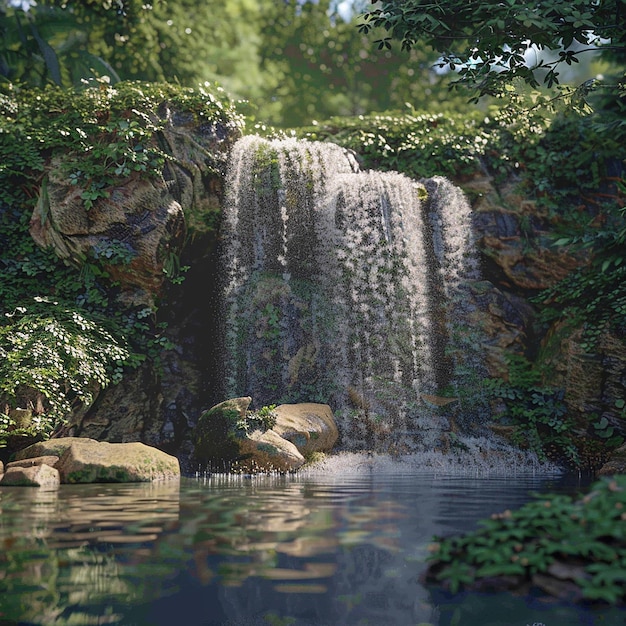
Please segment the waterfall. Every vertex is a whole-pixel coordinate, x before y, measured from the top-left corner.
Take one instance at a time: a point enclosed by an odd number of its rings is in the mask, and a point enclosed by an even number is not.
[[[370,438],[426,442],[425,433],[447,427],[441,408],[426,400],[453,391],[459,364],[476,360],[476,351],[467,320],[471,305],[467,290],[468,282],[479,277],[473,242],[470,209],[462,193],[446,179],[436,178],[418,182],[396,172],[361,171],[352,153],[331,143],[265,139],[248,135],[234,145],[229,168],[223,221],[224,305],[225,333],[224,364],[227,396],[251,395],[257,405],[284,402],[327,402],[339,418],[345,440],[371,448]]]

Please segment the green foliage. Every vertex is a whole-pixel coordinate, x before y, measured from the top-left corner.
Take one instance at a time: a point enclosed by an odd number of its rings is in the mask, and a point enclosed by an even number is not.
[[[0,75],[13,82],[42,87],[51,83],[65,87],[81,85],[85,80],[108,79],[113,84],[122,80],[173,81],[188,87],[207,80],[219,82],[232,96],[250,101],[248,111],[256,120],[287,127],[334,115],[350,115],[401,106],[406,100],[420,106],[430,103],[440,105],[451,98],[447,91],[448,77],[439,76],[431,69],[437,55],[417,48],[410,51],[373,51],[366,36],[358,32],[353,19],[340,15],[335,1],[267,0],[182,0],[147,3],[142,0],[94,0],[90,2],[41,0],[25,9],[0,4]]]
[[[337,11],[337,2],[322,0],[304,3],[300,0],[286,0],[263,9],[261,16],[261,43],[259,50],[262,67],[267,73],[268,86],[272,88],[254,101],[260,105],[256,119],[282,127],[292,127],[335,116],[349,116],[403,107],[406,101],[417,107],[432,106],[432,110],[453,106],[466,107],[461,97],[450,94],[447,88],[449,78],[435,74],[432,67],[437,55],[419,48],[409,51],[372,49],[368,37],[358,32],[354,18],[347,22]]]
[[[513,115],[508,109],[491,107],[487,114],[472,110],[463,113],[449,112],[431,113],[410,108],[404,113],[393,112],[349,118],[334,118],[325,123],[298,130],[300,136],[314,140],[330,140],[355,151],[362,157],[367,167],[398,171],[416,178],[444,175],[452,177],[461,182],[469,177],[487,172],[492,174],[499,180],[524,172],[525,154],[532,151],[541,138],[550,120],[539,111]]]
[[[129,9],[133,14],[142,4],[134,0],[115,2],[60,2],[53,0],[23,3],[19,7],[6,2],[0,5],[0,14],[2,18],[0,25],[0,73],[8,79],[23,81],[35,86],[42,86],[49,82],[59,85],[77,84],[81,79],[106,74],[117,79],[117,74],[99,53],[105,50],[102,39],[106,32],[112,37],[116,29],[121,40],[126,36],[132,20],[128,13]],[[97,52],[91,43],[101,41]]]
[[[446,583],[454,593],[483,579],[504,576],[515,577],[520,587],[532,583],[533,574],[549,575],[549,567],[559,565],[561,571],[570,570],[572,579],[580,586],[584,599],[612,603],[624,603],[626,599],[626,489],[626,475],[596,482],[587,495],[577,500],[565,495],[555,495],[535,500],[516,511],[507,511],[482,522],[479,530],[465,536],[440,539],[432,547],[431,578]]]
[[[276,405],[274,404],[262,406],[259,410],[254,412],[250,415],[249,420],[257,421],[261,424],[263,430],[268,430],[272,428],[276,425],[277,417],[278,417],[275,411]]]
[[[131,262],[135,252],[123,242],[95,245],[88,256],[77,260],[77,266],[64,263],[51,249],[41,249],[30,236],[29,223],[34,211],[46,220],[48,207],[46,171],[51,162],[81,189],[86,211],[114,185],[123,183],[130,177],[158,177],[167,156],[159,148],[160,132],[167,126],[169,111],[182,112],[198,124],[231,126],[240,120],[227,100],[217,96],[206,85],[194,90],[163,84],[119,83],[113,88],[102,82],[91,88],[77,91],[56,88],[30,89],[8,85],[0,89],[0,270],[0,333],[2,354],[0,376],[4,417],[0,429],[0,438],[6,439],[6,433],[47,436],[78,404],[88,405],[93,391],[119,380],[124,367],[134,367],[147,359],[157,363],[161,352],[171,347],[153,308],[121,305],[116,298],[119,289],[106,268]],[[42,401],[29,431],[21,431],[8,416],[13,409]],[[170,255],[163,268],[171,282],[180,282],[186,269],[176,255]]]
[[[538,7],[511,0],[499,3],[485,2],[468,3],[463,0],[396,0],[379,3],[364,14],[360,30],[366,34],[373,28],[383,28],[389,33],[376,41],[379,48],[390,49],[392,40],[400,41],[402,50],[425,44],[440,53],[440,66],[458,73],[460,83],[472,86],[479,95],[500,95],[507,84],[520,80],[534,88],[543,83],[549,88],[558,85],[563,69],[579,62],[579,58],[604,47],[623,52],[626,45],[626,38],[620,0],[610,0],[591,4],[585,0],[549,0]],[[527,53],[530,44],[544,54],[536,54],[533,61]],[[545,51],[557,51],[553,56],[546,55]],[[587,84],[582,89],[589,89],[593,85]]]
[[[88,89],[66,91],[56,88],[30,89],[8,86],[0,96],[0,154],[1,160],[0,181],[15,184],[14,176],[21,176],[31,168],[30,182],[38,184],[45,157],[63,154],[61,166],[69,181],[82,189],[81,196],[88,210],[99,197],[108,197],[110,186],[133,175],[148,177],[159,177],[166,156],[159,146],[159,134],[168,124],[168,110],[164,105],[195,115],[199,124],[205,119],[207,124],[221,123],[227,127],[237,123],[238,116],[224,95],[216,96],[208,83],[193,90],[166,84],[153,85],[133,82],[110,87],[103,84]]]
[[[597,225],[591,229],[588,225],[572,230],[569,236],[561,237],[554,244],[558,246],[567,246],[574,251],[587,253],[590,257],[589,263],[579,268],[557,284],[538,295],[534,301],[543,304],[541,319],[545,324],[560,318],[578,321],[584,328],[582,348],[589,353],[596,348],[599,337],[608,331],[620,334],[626,332],[626,207],[612,203],[603,205],[603,212],[592,219]]]
[[[562,389],[547,387],[541,384],[541,373],[524,357],[512,355],[508,357],[509,375],[508,381],[498,378],[485,380],[484,388],[491,397],[502,400],[505,409],[502,414],[493,417],[505,420],[515,427],[513,442],[523,447],[527,447],[537,454],[542,461],[549,458],[575,466],[580,464],[579,453],[575,445],[572,419],[568,417]]]
[[[275,411],[276,404],[262,406],[259,410],[253,411],[247,411],[245,417],[237,420],[236,425],[236,429],[245,435],[256,430],[260,430],[264,432],[271,429],[275,426],[278,417]]]
[[[29,310],[24,305],[5,315],[0,330],[0,404],[4,405],[3,421],[0,427],[0,441],[4,440],[16,425],[10,418],[8,407],[29,398],[30,409],[36,411],[35,402],[40,403],[40,413],[34,416],[30,434],[49,435],[66,417],[74,406],[90,404],[94,391],[121,380],[123,365],[131,360],[129,349],[106,330],[102,321],[76,309],[68,309],[54,302],[37,297]]]

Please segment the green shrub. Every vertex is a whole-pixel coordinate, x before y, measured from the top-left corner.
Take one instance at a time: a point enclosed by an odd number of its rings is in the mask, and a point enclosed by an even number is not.
[[[626,603],[626,476],[621,475],[595,483],[588,494],[578,499],[563,495],[545,496],[525,505],[516,511],[506,511],[480,523],[481,529],[467,535],[442,539],[438,538],[431,548],[429,579],[445,583],[455,593],[484,579],[512,576],[518,587],[531,584],[535,574],[549,574],[549,567],[558,566],[561,572],[567,571],[579,586],[584,600],[614,603]]]
[[[487,379],[483,387],[491,397],[500,399],[504,407],[503,413],[493,415],[494,419],[503,420],[514,427],[512,442],[535,452],[542,461],[548,459],[578,467],[580,463],[580,457],[575,444],[574,421],[568,415],[564,400],[564,393],[562,389],[544,386],[541,382],[541,372],[523,357],[510,354],[507,360],[509,371],[508,381],[498,378]]]
[[[59,88],[30,89],[6,83],[0,85],[0,293],[0,446],[6,441],[7,433],[46,436],[79,404],[88,405],[94,390],[119,381],[125,367],[132,367],[146,359],[158,360],[160,352],[169,346],[154,308],[121,305],[115,297],[119,289],[103,265],[130,263],[132,256],[124,246],[96,249],[77,266],[66,264],[50,249],[39,248],[29,234],[29,222],[39,198],[46,198],[46,170],[55,156],[64,157],[55,163],[64,171],[69,181],[80,189],[84,208],[88,212],[99,198],[108,196],[111,187],[133,177],[160,177],[164,162],[172,157],[163,150],[161,132],[175,113],[196,126],[233,128],[241,120],[226,98],[205,86],[193,89],[164,84],[119,83],[112,87],[103,82],[81,90],[63,90]],[[185,269],[177,257],[168,257],[164,270],[170,282],[179,282]],[[35,408],[34,419],[27,429],[19,427],[12,415],[31,404]],[[207,154],[207,170],[222,171],[223,163]]]
[[[3,420],[0,424],[0,443],[20,426],[11,416],[10,408],[25,402],[23,408],[33,413],[32,424],[21,434],[49,435],[78,404],[89,405],[93,392],[121,379],[123,365],[131,360],[130,350],[104,329],[102,321],[97,323],[84,312],[61,307],[58,303],[35,298],[35,306],[30,311],[23,307],[17,307],[12,313],[5,313],[3,323],[0,327],[0,403]]]

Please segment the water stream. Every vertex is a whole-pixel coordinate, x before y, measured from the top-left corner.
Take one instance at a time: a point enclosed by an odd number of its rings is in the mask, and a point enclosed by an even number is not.
[[[386,448],[431,447],[439,432],[450,427],[440,408],[450,400],[464,421],[476,421],[484,410],[479,383],[482,367],[476,337],[479,330],[470,320],[472,308],[467,285],[479,277],[470,218],[470,209],[462,193],[443,177],[417,182],[395,172],[361,171],[352,153],[333,144],[292,140],[267,140],[249,135],[237,142],[232,153],[223,226],[224,250],[227,396],[251,395],[258,406],[269,403],[316,401],[330,404],[353,448],[371,448],[384,443]]]
[[[517,597],[507,594],[463,594],[449,596],[419,583],[433,534],[445,535],[473,529],[478,519],[522,504],[536,491],[576,491],[582,485],[565,477],[520,474],[503,477],[455,476],[415,471],[391,460],[383,469],[353,462],[350,472],[325,471],[283,476],[259,476],[252,478],[224,475],[153,484],[124,484],[64,485],[58,490],[0,487],[0,624],[49,625],[119,624],[125,626],[246,626],[431,625],[494,626],[624,624],[626,611],[608,608],[592,610],[550,602],[540,597]]]

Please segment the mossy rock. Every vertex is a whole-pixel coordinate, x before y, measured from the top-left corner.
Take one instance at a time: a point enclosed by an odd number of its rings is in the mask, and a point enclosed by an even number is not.
[[[51,439],[44,441],[35,443],[15,453],[12,460],[19,461],[36,457],[53,456],[62,457],[65,452],[75,441],[79,443],[90,442],[95,444],[98,443],[95,439],[76,437],[61,437]]]
[[[230,399],[216,405],[201,415],[193,433],[194,455],[195,460],[202,465],[219,461],[232,461],[240,457],[240,441],[246,433],[242,432],[240,426],[245,423],[248,408],[252,401],[252,397],[239,397],[241,398]]]
[[[0,478],[0,485],[4,487],[12,486],[21,487],[40,487],[48,489],[56,489],[59,485],[60,481],[59,472],[54,468],[49,465],[42,463],[42,464],[25,467],[18,466],[8,467],[6,472]]]
[[[300,467],[305,461],[295,445],[267,427],[256,413],[247,410],[253,400],[248,396],[227,400],[213,407],[201,415],[193,435],[194,451],[193,457],[201,468],[218,468],[245,472],[292,471]]]
[[[60,475],[62,483],[129,482],[148,482],[176,478],[180,476],[180,466],[176,458],[150,446],[139,442],[123,443],[98,442],[92,439],[67,437],[52,440],[31,446],[19,452],[20,460],[54,453],[60,457],[55,466]]]

